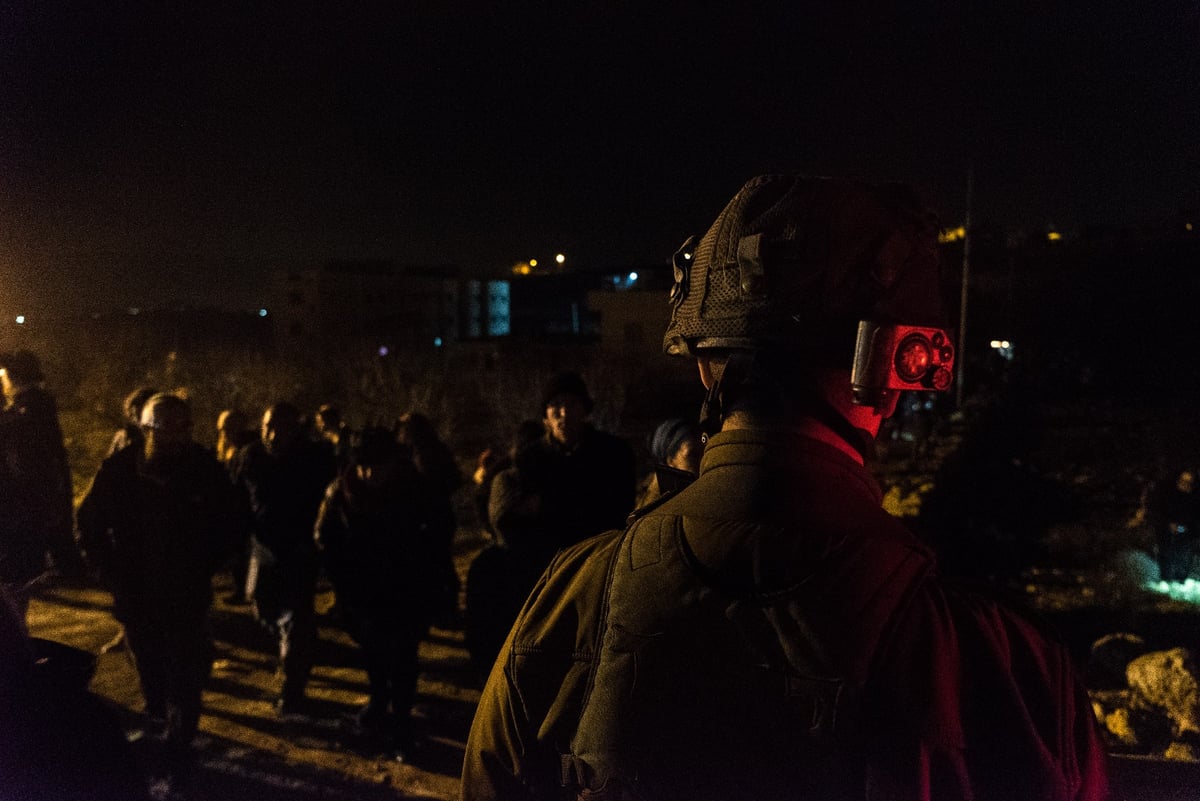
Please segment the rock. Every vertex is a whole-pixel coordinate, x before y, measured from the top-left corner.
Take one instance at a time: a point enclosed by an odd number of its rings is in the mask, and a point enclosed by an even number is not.
[[[1165,714],[1170,719],[1176,737],[1200,733],[1200,680],[1190,651],[1185,648],[1176,648],[1166,651],[1155,651],[1136,658],[1127,666],[1126,677],[1133,694],[1131,705],[1133,709],[1144,709]]]
[[[1132,693],[1129,689],[1121,691],[1101,691],[1090,693],[1094,712],[1104,730],[1106,743],[1112,750],[1127,753],[1147,754],[1162,751],[1172,740],[1172,723],[1164,713],[1144,708],[1131,707]]]
[[[1138,635],[1123,632],[1109,634],[1095,641],[1091,647],[1087,670],[1087,686],[1099,690],[1114,690],[1128,688],[1126,669],[1131,662],[1148,652],[1149,648],[1144,640]]]
[[[1165,749],[1163,756],[1169,760],[1195,762],[1200,760],[1200,751],[1195,744],[1186,742],[1174,741]]]

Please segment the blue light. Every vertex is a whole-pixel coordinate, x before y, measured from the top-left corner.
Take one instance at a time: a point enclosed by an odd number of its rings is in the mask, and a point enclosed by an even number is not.
[[[435,338],[433,343],[435,347],[441,347],[443,344],[443,340],[440,336]]]
[[[639,276],[637,272],[630,272],[628,276],[629,283],[633,283],[637,281]]]
[[[269,314],[266,308],[260,308],[258,311],[258,316],[261,317],[265,317]]]
[[[381,345],[378,349],[378,355],[381,357],[386,357],[390,352],[389,348],[385,345]]]

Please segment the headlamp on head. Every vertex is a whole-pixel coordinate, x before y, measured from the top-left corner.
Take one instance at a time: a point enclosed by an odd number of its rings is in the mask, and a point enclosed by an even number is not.
[[[904,325],[883,325],[868,321],[859,321],[855,352],[851,373],[851,385],[855,403],[879,408],[889,402],[894,392],[906,390],[927,391],[946,391],[952,385],[955,353],[949,332],[945,329]]]

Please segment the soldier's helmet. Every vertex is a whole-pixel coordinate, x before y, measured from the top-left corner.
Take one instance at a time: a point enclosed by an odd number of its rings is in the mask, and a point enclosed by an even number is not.
[[[853,354],[858,320],[945,328],[947,324],[937,249],[937,221],[907,185],[873,184],[854,180],[796,175],[767,175],[754,178],[742,186],[701,239],[690,238],[673,258],[675,284],[671,292],[672,317],[664,338],[664,350],[671,355],[692,355],[705,349],[780,350],[805,356],[809,365],[847,366]]]

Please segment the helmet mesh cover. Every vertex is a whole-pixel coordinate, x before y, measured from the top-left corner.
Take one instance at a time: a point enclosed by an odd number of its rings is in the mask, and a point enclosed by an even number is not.
[[[688,285],[679,289],[663,346],[667,353],[681,356],[705,348],[781,349],[828,356],[831,364],[842,363],[853,345],[858,320],[944,327],[946,323],[936,246],[937,224],[908,188],[898,184],[873,184],[842,179],[775,175],[753,178],[735,195],[701,239],[682,279]]]

